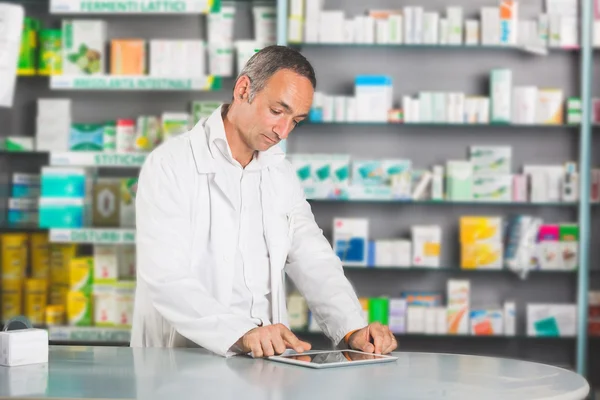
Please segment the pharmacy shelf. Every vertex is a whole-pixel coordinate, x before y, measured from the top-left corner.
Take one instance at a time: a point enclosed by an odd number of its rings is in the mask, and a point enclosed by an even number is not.
[[[329,49],[337,47],[342,48],[370,48],[420,50],[448,50],[452,51],[461,50],[484,51],[515,51],[533,54],[539,54],[539,51],[543,52],[564,53],[580,52],[580,47],[549,47],[529,50],[529,49],[516,46],[486,45],[465,45],[467,44],[455,45],[425,44],[416,44],[370,43],[315,43],[301,42],[299,43],[289,43],[290,47],[306,49],[313,48],[322,48]]]
[[[502,124],[498,123],[494,124],[458,123],[415,123],[393,122],[370,122],[366,121],[362,122],[357,121],[353,122],[329,122],[308,121],[301,123],[301,126],[308,125],[331,126],[364,126],[368,127],[375,126],[398,126],[414,128],[443,128],[492,129],[550,129],[571,129],[575,130],[580,128],[580,125],[568,124]]]
[[[426,273],[430,272],[437,273],[458,273],[467,274],[478,273],[491,274],[495,273],[504,274],[519,274],[524,271],[519,270],[513,270],[505,268],[499,269],[484,268],[474,269],[465,269],[458,267],[423,267],[417,266],[403,267],[399,266],[385,267],[372,266],[374,267],[350,266],[344,266],[345,271],[361,271],[371,273],[379,271],[410,272],[421,272]],[[578,270],[536,270],[532,269],[527,271],[527,273],[540,274],[576,274]],[[589,270],[592,272],[595,270]]]
[[[222,86],[222,79],[219,77],[209,76],[196,78],[192,78],[140,76],[115,76],[105,75],[83,76],[74,76],[62,75],[50,77],[50,88],[54,90],[106,91],[213,91],[220,90]]]
[[[46,229],[33,226],[29,227],[25,226],[17,226],[9,225],[2,223],[0,223],[0,231],[3,232],[27,233],[34,232],[42,232],[46,231]]]
[[[67,243],[90,244],[135,244],[135,230],[133,229],[105,228],[82,228],[78,229],[49,229],[49,241],[53,243]]]
[[[138,168],[142,166],[147,156],[145,153],[118,153],[96,152],[66,152],[62,153],[50,153],[50,166],[67,166],[90,167],[132,168]]]
[[[50,0],[50,5],[49,10],[51,14],[136,14],[144,15],[151,14],[187,14],[191,15],[204,14],[213,11],[217,11],[220,6],[220,0],[119,0]]]
[[[489,201],[445,201],[423,200],[405,200],[381,197],[349,198],[323,197],[312,197],[307,194],[307,200],[314,202],[335,202],[358,203],[374,202],[381,203],[389,203],[409,205],[442,206],[501,206],[524,207],[575,207],[578,203],[570,202],[511,202]],[[597,204],[593,204],[595,207]]]
[[[560,337],[554,336],[538,336],[516,335],[512,336],[500,335],[467,335],[463,334],[459,335],[443,334],[414,334],[407,333],[403,334],[395,334],[394,336],[400,340],[403,339],[441,339],[448,340],[452,339],[471,340],[549,340],[562,340],[573,341],[577,338],[574,336],[564,336]],[[294,334],[300,336],[325,337],[324,333],[319,331],[297,330],[292,330]]]
[[[131,334],[129,329],[112,328],[90,327],[53,326],[48,328],[49,340],[55,342],[88,342],[121,344],[122,343],[130,343]]]
[[[46,156],[49,154],[46,152],[41,152],[33,150],[27,151],[14,151],[0,150],[0,155],[5,156],[39,156],[41,155]]]

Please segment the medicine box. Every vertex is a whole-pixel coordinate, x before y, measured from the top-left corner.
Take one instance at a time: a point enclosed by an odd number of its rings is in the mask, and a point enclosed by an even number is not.
[[[492,242],[490,243],[461,244],[461,269],[503,269],[503,246],[501,242]]]
[[[120,220],[120,181],[117,179],[103,178],[105,179],[98,179],[93,188],[93,207],[92,218],[94,226],[103,227],[118,227]]]
[[[366,266],[368,254],[368,220],[361,218],[334,218],[333,234],[334,250],[336,254],[341,260],[344,265],[351,266]]]
[[[538,92],[538,103],[536,108],[537,114],[537,123],[542,124],[559,125],[563,123],[564,116],[563,115],[563,104],[564,98],[562,90],[554,89],[540,89]]]
[[[88,189],[87,182],[87,178],[85,169],[81,168],[43,167],[41,177],[41,197],[69,198],[85,198]]]
[[[576,335],[577,331],[576,322],[577,324],[577,306],[573,304],[541,304],[529,303],[527,306],[527,336],[534,336],[571,337]]]
[[[411,228],[413,252],[413,266],[432,267],[440,267],[441,239],[442,234],[440,226],[414,226]]]
[[[507,69],[496,69],[491,71],[490,84],[491,106],[491,113],[490,117],[491,123],[511,123],[511,103],[512,97],[511,93],[512,83],[512,71]]]
[[[67,314],[68,324],[71,326],[92,326],[93,310],[93,306],[92,308],[93,301],[91,292],[69,291],[67,295]]]
[[[105,327],[111,327],[115,325],[117,317],[116,312],[116,299],[115,288],[113,284],[94,284],[93,289],[93,301],[94,315],[93,320],[94,326]]]
[[[502,243],[503,239],[503,223],[501,217],[469,216],[462,216],[459,223],[460,237],[460,243],[463,244],[490,243]]]
[[[87,294],[91,293],[94,280],[94,258],[90,257],[80,257],[71,259],[69,265],[69,287],[71,291],[83,292]]]
[[[479,201],[500,202],[509,202],[513,201],[513,176],[509,174],[504,174],[500,175],[476,175],[473,180],[473,200]]]
[[[105,66],[106,56],[105,52],[106,36],[106,22],[101,20],[92,20],[68,19],[62,21],[62,70],[64,75],[101,75],[105,73]]]
[[[446,181],[447,199],[451,201],[465,201],[472,200],[473,196],[473,164],[467,161],[447,161],[447,174]]]
[[[35,174],[19,173],[13,173],[12,178],[11,197],[16,198],[36,198],[40,196],[40,175]]]
[[[387,122],[388,110],[392,109],[393,93],[392,78],[388,76],[378,75],[360,75],[355,77],[356,117],[358,122]]]
[[[112,245],[95,245],[93,250],[94,274],[94,283],[109,283],[116,282],[119,277],[119,247]]]
[[[503,322],[503,310],[471,310],[469,318],[471,325],[471,334],[477,336],[504,335]]]
[[[89,219],[89,214],[86,209],[88,205],[83,198],[63,198],[41,197],[39,201],[39,227],[49,229],[54,228],[58,229],[63,228],[81,228],[88,225]]]

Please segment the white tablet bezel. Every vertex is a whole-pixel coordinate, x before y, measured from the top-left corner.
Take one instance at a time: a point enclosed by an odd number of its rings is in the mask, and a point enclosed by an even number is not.
[[[350,352],[368,355],[373,355],[373,353],[367,353],[355,350],[348,349],[346,350],[328,350],[310,351],[303,353],[286,353],[282,355],[268,357],[269,360],[290,364],[302,366],[316,369],[320,369],[338,367],[343,367],[357,365],[374,364],[387,363],[395,361],[399,358],[398,357],[378,354],[376,355],[381,358],[367,360],[360,360],[348,362],[339,362],[324,364],[320,364],[295,360],[287,357],[291,356],[312,355],[316,354],[331,353]]]

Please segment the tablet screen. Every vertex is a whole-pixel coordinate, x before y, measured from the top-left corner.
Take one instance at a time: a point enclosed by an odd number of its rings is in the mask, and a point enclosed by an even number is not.
[[[366,354],[350,351],[337,351],[335,352],[327,352],[314,354],[298,355],[280,356],[283,358],[306,362],[311,362],[317,364],[321,364],[342,363],[347,362],[368,360],[383,359],[388,358],[383,356],[374,354]]]

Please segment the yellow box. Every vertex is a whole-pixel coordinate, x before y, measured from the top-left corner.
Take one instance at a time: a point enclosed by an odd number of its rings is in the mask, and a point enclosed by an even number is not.
[[[50,276],[49,246],[48,233],[35,233],[30,236],[31,271],[31,277],[35,279],[43,279],[48,280]]]
[[[49,304],[54,305],[58,305],[66,307],[67,301],[67,297],[69,290],[69,285],[64,285],[52,284],[50,287]]]
[[[91,293],[87,293],[76,291],[69,291],[67,297],[67,314],[68,324],[72,326],[91,326],[92,318],[92,300]]]
[[[71,259],[76,256],[78,248],[76,244],[50,244],[50,281],[52,285],[64,285],[68,286],[69,282],[69,267]]]
[[[502,218],[498,217],[482,217],[464,216],[460,218],[460,244],[469,244],[485,242],[503,242],[502,231]]]
[[[91,293],[93,288],[93,281],[94,277],[93,272],[93,257],[82,257],[80,258],[74,258],[70,261],[69,274],[69,289],[72,291],[79,291],[87,293]]]
[[[2,259],[0,279],[18,280],[22,280],[25,276],[27,265],[27,252],[28,234],[5,234],[0,236],[0,250]]]
[[[3,323],[10,319],[23,314],[22,305],[23,280],[4,280],[1,282],[0,299],[0,316]]]
[[[43,325],[45,322],[45,314],[47,303],[47,295],[48,281],[41,279],[29,279],[25,281],[25,315],[33,325]]]
[[[46,326],[59,326],[64,325],[65,321],[65,306],[61,305],[48,305],[46,308]]]
[[[503,244],[500,242],[491,242],[489,243],[461,244],[461,268],[466,269],[503,269]]]

